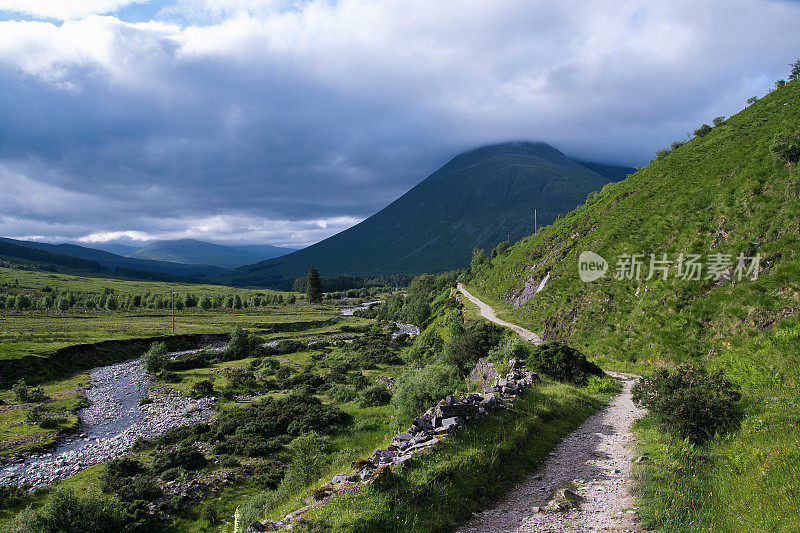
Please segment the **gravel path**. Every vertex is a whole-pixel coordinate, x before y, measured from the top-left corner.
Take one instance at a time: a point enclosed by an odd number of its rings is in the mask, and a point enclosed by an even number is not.
[[[623,382],[623,391],[610,405],[590,418],[580,427],[564,439],[540,468],[515,488],[494,508],[473,516],[472,520],[459,529],[459,533],[496,532],[539,533],[544,532],[638,532],[635,503],[629,492],[628,479],[630,475],[633,451],[630,445],[633,439],[630,430],[632,422],[644,413],[632,404],[630,390],[636,378],[611,373]],[[557,492],[566,488],[578,495],[578,501],[573,505]]]
[[[631,426],[645,412],[634,405],[631,398],[631,389],[637,377],[608,372],[623,383],[622,391],[612,403],[589,419],[560,443],[541,467],[507,494],[494,508],[473,515],[473,519],[459,529],[458,533],[501,532],[532,533],[557,532],[639,532],[634,500],[631,495],[629,480],[633,456]],[[492,308],[472,295],[459,283],[458,288],[467,298],[480,307],[482,315],[489,320],[511,328],[527,340],[537,343],[542,341],[535,333],[497,318]]]
[[[492,307],[475,297],[460,283],[457,286],[459,291],[473,303],[479,307],[481,315],[493,322],[511,329],[520,335],[520,337],[535,344],[542,344],[542,339],[535,333],[520,326],[510,323],[499,318]]]

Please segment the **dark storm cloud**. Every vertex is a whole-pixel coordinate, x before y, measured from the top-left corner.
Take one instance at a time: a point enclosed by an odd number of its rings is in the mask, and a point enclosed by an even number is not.
[[[800,51],[798,5],[786,2],[620,2],[607,12],[583,2],[319,1],[302,3],[225,0],[149,4],[108,0],[95,13],[129,14],[133,21],[154,13],[158,22],[129,24],[113,16],[90,15],[82,3],[44,2],[28,14],[40,21],[0,21],[0,196],[0,235],[95,240],[192,236],[212,240],[308,244],[352,224],[386,205],[459,151],[482,144],[513,139],[545,140],[574,156],[638,165],[661,147],[717,115],[736,113],[749,96],[763,94]],[[25,12],[26,2],[0,0],[0,7]]]

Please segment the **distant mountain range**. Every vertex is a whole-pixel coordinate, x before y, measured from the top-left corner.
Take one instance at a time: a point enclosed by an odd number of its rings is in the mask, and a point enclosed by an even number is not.
[[[338,275],[412,274],[467,267],[473,248],[478,247],[489,251],[501,241],[509,240],[513,243],[534,230],[533,209],[537,208],[539,226],[547,225],[584,202],[588,194],[635,171],[633,168],[572,160],[547,143],[513,142],[478,148],[459,155],[387,207],[359,224],[311,246],[284,256],[213,276],[214,281],[236,285],[277,285],[305,274],[313,265],[326,277]]]
[[[287,254],[296,250],[268,245],[261,245],[227,246],[209,243],[192,239],[183,239],[179,240],[158,241],[141,248],[129,252],[125,255],[131,258],[146,259],[186,264],[209,265],[229,269],[246,265]]]
[[[210,275],[224,272],[223,268],[209,265],[192,265],[125,257],[104,251],[71,244],[53,244],[0,238],[0,242],[45,252],[61,256],[69,256],[91,262],[95,262],[109,269],[110,273],[131,274],[123,271],[137,271],[133,277],[142,277],[148,279],[142,272],[149,272],[166,274],[179,278],[200,278]],[[51,262],[44,258],[36,260],[43,262]],[[8,247],[9,253],[15,248]]]

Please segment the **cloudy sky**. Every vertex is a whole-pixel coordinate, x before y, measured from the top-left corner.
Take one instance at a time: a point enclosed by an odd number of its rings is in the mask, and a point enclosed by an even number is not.
[[[574,157],[635,165],[644,164],[653,152],[716,116],[737,113],[749,96],[765,94],[800,55],[800,2],[769,0],[560,1],[544,0],[0,0],[0,235],[17,238],[90,243],[190,237],[224,243],[268,243],[287,246],[304,246],[348,227],[388,204],[459,152],[482,144],[517,139],[547,141]]]

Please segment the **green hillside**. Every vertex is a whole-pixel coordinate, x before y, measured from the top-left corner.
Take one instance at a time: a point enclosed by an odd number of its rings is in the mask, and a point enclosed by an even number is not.
[[[584,201],[588,194],[603,187],[611,180],[570,159],[546,143],[516,142],[484,147],[461,154],[384,209],[357,225],[314,245],[285,256],[239,269],[231,274],[220,274],[214,280],[241,285],[261,285],[304,275],[313,264],[325,277],[338,275],[411,274],[443,271],[462,267],[468,262],[472,249],[477,247],[490,249],[509,238],[514,242],[533,231],[533,208],[539,209],[539,224],[549,224]],[[597,169],[610,171],[615,176],[633,169],[601,165]]]
[[[609,365],[645,372],[654,365],[670,365],[695,359],[726,370],[730,378],[742,386],[746,415],[737,434],[702,447],[687,447],[643,423],[644,446],[653,460],[640,470],[646,525],[669,531],[697,531],[691,524],[715,525],[711,531],[791,531],[799,522],[800,474],[796,468],[800,457],[799,396],[800,371],[800,168],[777,159],[770,150],[776,133],[797,131],[800,120],[800,82],[795,80],[702,135],[660,156],[637,173],[590,196],[588,202],[535,236],[528,237],[475,274],[469,287],[505,311],[505,318],[544,334],[546,338],[564,340]],[[700,254],[707,268],[715,254],[731,255],[733,264],[724,266],[722,279],[678,280],[676,261],[680,254]],[[584,284],[578,276],[578,256],[585,251],[596,252],[609,262],[606,277]],[[619,254],[643,254],[642,279],[615,279]],[[735,272],[737,254],[762,257],[759,279],[739,279]],[[647,281],[651,253],[660,260],[665,252],[672,262],[665,282],[658,275]],[[542,291],[535,291],[549,274]]]
[[[191,239],[179,239],[181,240],[161,241],[155,242],[128,254],[127,257],[194,265],[209,265],[222,268],[234,268],[245,265],[256,263],[263,260],[267,257],[276,257],[289,252],[290,250],[272,247],[271,254],[266,256],[262,254],[270,252],[262,246],[259,253],[238,247],[225,246]]]

